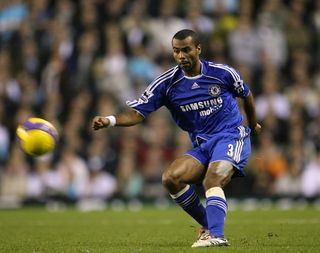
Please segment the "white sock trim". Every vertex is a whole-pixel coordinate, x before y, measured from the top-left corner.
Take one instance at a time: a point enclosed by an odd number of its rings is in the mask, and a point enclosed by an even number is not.
[[[170,194],[171,198],[175,199],[179,197],[187,191],[189,190],[190,186],[191,185],[186,185],[186,187],[182,189],[182,190],[175,194]]]
[[[206,198],[217,196],[215,197],[219,197],[225,200],[226,200],[224,192],[222,188],[220,187],[213,187],[209,189],[208,189],[205,194],[206,196]]]

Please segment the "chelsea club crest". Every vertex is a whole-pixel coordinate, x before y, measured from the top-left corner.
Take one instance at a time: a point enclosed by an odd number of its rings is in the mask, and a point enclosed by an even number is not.
[[[219,95],[221,92],[221,90],[219,86],[215,84],[214,84],[210,87],[209,87],[208,91],[210,95],[215,97]]]

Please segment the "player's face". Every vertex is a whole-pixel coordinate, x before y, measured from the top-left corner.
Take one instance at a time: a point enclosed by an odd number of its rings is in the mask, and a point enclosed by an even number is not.
[[[175,60],[180,66],[187,76],[192,76],[200,74],[200,65],[199,56],[201,52],[201,48],[200,45],[195,45],[193,41],[191,36],[190,36],[185,39],[181,40],[175,39],[172,40],[173,54],[173,56]]]

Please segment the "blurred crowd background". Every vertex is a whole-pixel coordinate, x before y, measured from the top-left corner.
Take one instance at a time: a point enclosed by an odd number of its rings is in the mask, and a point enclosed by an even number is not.
[[[91,121],[94,115],[110,115],[125,109],[126,101],[137,98],[154,78],[174,65],[171,50],[171,39],[175,32],[184,28],[192,28],[202,35],[202,57],[215,62],[226,63],[238,69],[255,95],[257,116],[263,127],[261,138],[253,138],[253,154],[246,169],[247,177],[243,179],[235,179],[226,189],[228,196],[238,198],[246,197],[269,198],[286,197],[311,199],[320,198],[320,0],[121,0],[0,0],[0,201],[45,201],[51,198],[60,198],[70,201],[92,198],[105,201],[117,198],[150,200],[168,198],[161,184],[161,172],[176,156],[180,155],[190,147],[188,136],[176,127],[165,108],[155,112],[141,125],[129,128],[116,128],[94,132],[91,128]],[[60,134],[60,140],[53,154],[36,159],[24,155],[17,144],[15,128],[30,116],[41,117],[50,121],[56,126]]]

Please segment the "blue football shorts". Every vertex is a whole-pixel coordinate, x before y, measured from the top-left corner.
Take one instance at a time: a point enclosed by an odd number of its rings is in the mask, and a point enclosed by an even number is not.
[[[193,157],[206,167],[212,162],[225,160],[233,164],[233,165],[236,170],[233,176],[237,177],[245,176],[244,168],[250,156],[251,152],[250,129],[247,127],[239,126],[238,131],[232,132],[222,132],[215,135],[210,139],[201,143],[200,145],[184,153]]]

